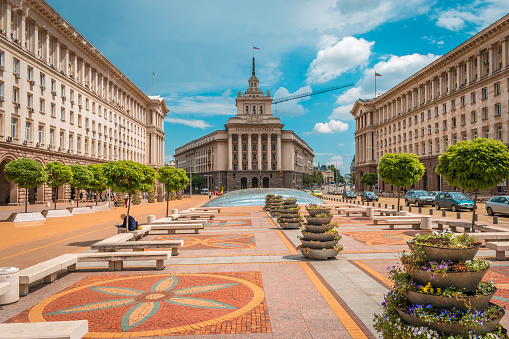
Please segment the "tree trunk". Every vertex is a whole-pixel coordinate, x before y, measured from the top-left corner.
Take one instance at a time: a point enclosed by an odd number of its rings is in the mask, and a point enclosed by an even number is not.
[[[167,207],[166,212],[166,217],[168,217],[169,213],[169,200],[170,196],[169,195],[169,191],[167,191],[166,194]]]
[[[399,214],[400,208],[400,199],[401,187],[398,187],[398,191],[397,206],[397,210]]]
[[[75,198],[77,206],[78,208],[79,206],[79,198],[80,200],[79,194],[81,190],[77,190],[79,191],[75,193]]]
[[[26,192],[25,205],[25,213],[27,213],[28,196],[28,188],[26,188]]]
[[[475,217],[477,205],[477,198],[478,190],[475,190],[474,199],[474,205],[473,209],[472,222],[471,227],[473,233],[476,230],[474,229],[475,223]]]
[[[54,208],[56,211],[57,206],[58,194],[58,187],[59,189],[58,185],[56,188],[54,202]]]
[[[129,217],[130,208],[131,200],[131,195],[132,194],[128,193],[128,204],[127,217]]]
[[[96,196],[95,201],[96,199],[95,203],[96,201],[96,207],[98,205],[98,201],[99,197],[98,191],[96,189]]]

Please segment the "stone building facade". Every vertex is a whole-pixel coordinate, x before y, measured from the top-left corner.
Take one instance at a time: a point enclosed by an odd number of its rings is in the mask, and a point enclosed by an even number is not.
[[[284,187],[288,188],[302,186],[302,174],[307,173],[312,173],[314,156],[311,148],[291,130],[283,130],[284,126],[278,118],[271,114],[272,99],[268,90],[266,96],[259,88],[259,81],[255,74],[254,61],[253,57],[253,70],[252,75],[248,82],[250,87],[243,94],[239,91],[236,100],[237,114],[228,120],[224,130],[218,130],[198,139],[192,141],[176,149],[175,154],[176,167],[202,175],[209,180],[211,190],[231,190],[247,188],[266,187]]]
[[[11,204],[22,203],[25,197],[24,190],[19,190],[14,183],[6,181],[3,171],[5,164],[21,157],[32,158],[44,165],[51,161],[58,161],[66,165],[100,163],[112,160],[130,160],[146,164],[155,168],[164,165],[164,118],[168,110],[164,100],[158,96],[147,96],[48,4],[42,0],[0,0],[0,197],[10,196]],[[31,190],[28,196],[30,202],[40,202],[49,201],[55,192],[44,185]],[[58,194],[59,199],[69,199],[71,189],[64,186]]]
[[[357,100],[351,112],[356,121],[355,140],[355,180],[360,190],[366,189],[359,182],[364,173],[375,173],[380,158],[387,153],[409,152],[417,154],[426,169],[426,174],[413,188],[434,191],[455,189],[435,172],[439,155],[443,153],[448,146],[462,140],[470,140],[480,137],[492,138],[509,144],[509,57],[508,53],[509,15],[507,15],[388,91],[375,99]],[[390,192],[395,189],[381,182],[381,191]],[[492,194],[503,190],[505,186],[493,187]]]

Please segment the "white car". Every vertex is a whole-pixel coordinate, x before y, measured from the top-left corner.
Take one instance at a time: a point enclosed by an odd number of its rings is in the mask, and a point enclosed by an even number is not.
[[[208,195],[209,193],[208,189],[206,188],[205,188],[201,190],[201,194],[204,195]]]

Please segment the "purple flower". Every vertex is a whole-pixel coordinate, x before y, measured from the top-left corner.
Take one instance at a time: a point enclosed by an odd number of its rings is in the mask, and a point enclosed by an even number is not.
[[[435,279],[435,275],[433,273],[431,276],[431,279]]]

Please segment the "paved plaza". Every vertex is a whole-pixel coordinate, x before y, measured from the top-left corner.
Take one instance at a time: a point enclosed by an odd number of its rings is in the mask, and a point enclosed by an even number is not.
[[[89,323],[88,338],[118,338],[180,336],[232,338],[379,338],[373,327],[373,315],[379,312],[379,306],[391,283],[386,276],[387,267],[397,265],[400,252],[407,250],[406,240],[413,238],[417,231],[404,228],[389,230],[386,225],[372,225],[366,217],[333,217],[339,222],[344,250],[334,261],[311,261],[304,258],[297,249],[300,230],[283,230],[259,207],[226,207],[197,234],[150,234],[142,240],[181,239],[185,242],[178,255],[166,261],[164,270],[156,271],[151,262],[126,262],[124,271],[108,272],[106,263],[78,263],[78,272],[61,274],[55,282],[33,286],[29,294],[16,303],[4,306],[0,314],[0,322],[43,322],[86,319]],[[116,234],[113,225],[125,208],[22,225],[2,222],[1,265],[23,268],[64,253],[91,252],[90,244]],[[485,279],[493,278],[499,287],[493,302],[503,306],[509,305],[509,266],[506,262],[493,260],[491,269]],[[133,215],[142,223],[150,213],[159,218],[165,216],[165,203],[144,204],[132,207]],[[183,209],[202,205],[208,198],[199,196],[171,203],[171,208]],[[481,249],[478,256],[493,259],[494,251]],[[509,325],[507,319],[502,319],[502,325]]]

